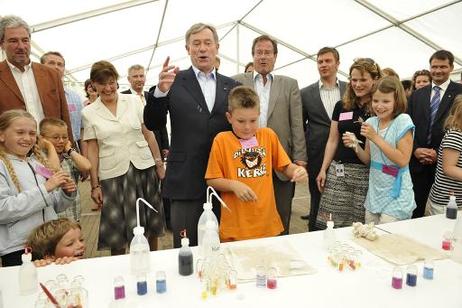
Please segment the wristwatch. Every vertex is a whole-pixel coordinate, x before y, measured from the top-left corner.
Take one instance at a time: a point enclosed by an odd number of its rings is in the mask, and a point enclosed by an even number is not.
[[[67,155],[70,156],[73,151],[76,151],[76,149],[72,147],[67,151]]]

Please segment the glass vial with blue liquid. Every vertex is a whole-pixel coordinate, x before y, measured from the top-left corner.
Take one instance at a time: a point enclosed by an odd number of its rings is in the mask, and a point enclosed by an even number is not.
[[[139,295],[143,295],[147,294],[147,282],[146,275],[142,274],[141,274],[137,276],[137,294]]]
[[[407,267],[406,281],[406,285],[413,287],[415,287],[417,284],[417,273],[418,271],[416,266],[415,265],[411,265]]]
[[[426,260],[424,261],[423,274],[423,278],[429,280],[433,280],[434,274],[434,262],[431,260]]]
[[[163,271],[157,271],[156,274],[156,292],[159,294],[166,293],[167,289],[166,278],[166,273]]]

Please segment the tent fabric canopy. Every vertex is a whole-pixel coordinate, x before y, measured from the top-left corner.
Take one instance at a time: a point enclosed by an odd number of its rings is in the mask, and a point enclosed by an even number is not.
[[[170,55],[171,63],[183,69],[191,66],[185,47],[184,34],[191,25],[198,22],[210,23],[217,27],[220,40],[219,55],[221,59],[220,71],[227,76],[242,72],[246,63],[252,61],[251,46],[253,39],[262,34],[268,34],[277,39],[279,51],[275,67],[275,73],[289,76],[298,80],[299,86],[303,87],[317,80],[316,53],[321,47],[328,46],[336,47],[340,54],[340,79],[346,80],[349,67],[356,57],[372,57],[382,68],[391,67],[403,78],[410,78],[415,71],[429,67],[428,61],[431,54],[438,49],[450,50],[456,57],[454,68],[459,75],[462,68],[462,40],[456,39],[462,26],[462,1],[426,0],[386,0],[326,0],[322,1],[270,0],[236,0],[231,2],[219,0],[142,0],[131,1],[91,0],[67,1],[45,0],[22,3],[15,1],[0,0],[2,15],[18,15],[32,27],[32,58],[36,61],[46,51],[60,51],[66,59],[66,80],[79,86],[88,78],[91,64],[102,59],[111,61],[119,71],[122,88],[127,87],[126,75],[128,67],[134,64],[140,64],[147,67],[147,86],[157,83],[159,70],[166,57]]]

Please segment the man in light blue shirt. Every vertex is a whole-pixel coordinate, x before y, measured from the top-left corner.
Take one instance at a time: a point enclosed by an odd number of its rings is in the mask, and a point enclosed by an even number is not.
[[[75,91],[68,87],[64,87],[64,90],[69,112],[70,118],[73,137],[74,141],[78,142],[80,140],[81,130],[81,112],[83,108],[83,101],[81,96]],[[57,69],[62,79],[64,77],[65,67],[65,61],[62,55],[58,52],[54,51],[51,51],[44,54],[40,59],[41,63],[47,66]]]

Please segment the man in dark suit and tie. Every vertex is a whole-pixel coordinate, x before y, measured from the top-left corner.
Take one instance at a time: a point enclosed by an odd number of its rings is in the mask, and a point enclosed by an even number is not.
[[[0,62],[0,114],[5,111],[13,109],[24,109],[31,113],[38,124],[44,117],[52,117],[64,120],[67,124],[70,138],[73,140],[72,129],[62,81],[60,76],[57,70],[38,63],[32,62],[30,59],[31,43],[30,39],[31,33],[30,28],[26,22],[19,17],[10,15],[11,16],[0,17],[0,45],[6,56],[6,60]]]
[[[417,90],[411,95],[408,105],[408,112],[412,119],[415,125],[415,131],[413,153],[410,163],[410,171],[413,183],[415,199],[417,206],[413,213],[413,218],[424,216],[429,192],[434,181],[437,157],[437,152],[444,135],[444,124],[454,100],[455,96],[462,93],[462,85],[453,82],[448,78],[453,69],[454,56],[451,52],[444,50],[438,50],[430,58],[430,71],[432,79],[432,84]]]
[[[316,178],[320,170],[323,160],[325,147],[328,139],[331,122],[332,113],[335,105],[342,97],[347,83],[337,80],[337,73],[339,65],[339,53],[335,48],[325,47],[319,50],[317,56],[317,64],[320,80],[306,87],[301,90],[301,95],[303,110],[303,118],[305,126],[305,134],[308,158],[308,165],[310,200],[310,211],[309,215],[302,216],[302,219],[309,219],[308,227],[310,231],[315,231],[315,224],[321,195],[316,183]]]
[[[131,86],[130,89],[120,92],[123,94],[135,94],[139,96],[145,105],[149,101],[154,100],[153,94],[148,92],[144,90],[146,79],[145,71],[144,67],[138,64],[136,64],[131,66],[128,70],[128,74],[127,78]],[[154,130],[153,132],[162,154],[162,158],[166,158],[168,154],[169,148],[168,132],[167,131],[166,124],[158,130]]]
[[[225,114],[228,104],[228,92],[239,83],[216,72],[214,63],[219,47],[217,31],[213,26],[200,23],[192,26],[186,33],[186,48],[191,59],[192,65],[188,70],[179,71],[179,68],[169,64],[169,57],[165,62],[159,76],[159,82],[153,93],[155,98],[152,103],[148,102],[145,108],[144,117],[145,124],[149,129],[154,130],[164,125],[166,121],[165,110],[169,111],[171,122],[171,144],[163,190],[163,195],[171,200],[171,223],[174,242],[174,247],[180,247],[180,231],[186,229],[191,245],[197,245],[197,226],[198,220],[203,210],[202,206],[205,201],[206,185],[204,178],[212,142],[217,133],[232,129],[226,119]]]

